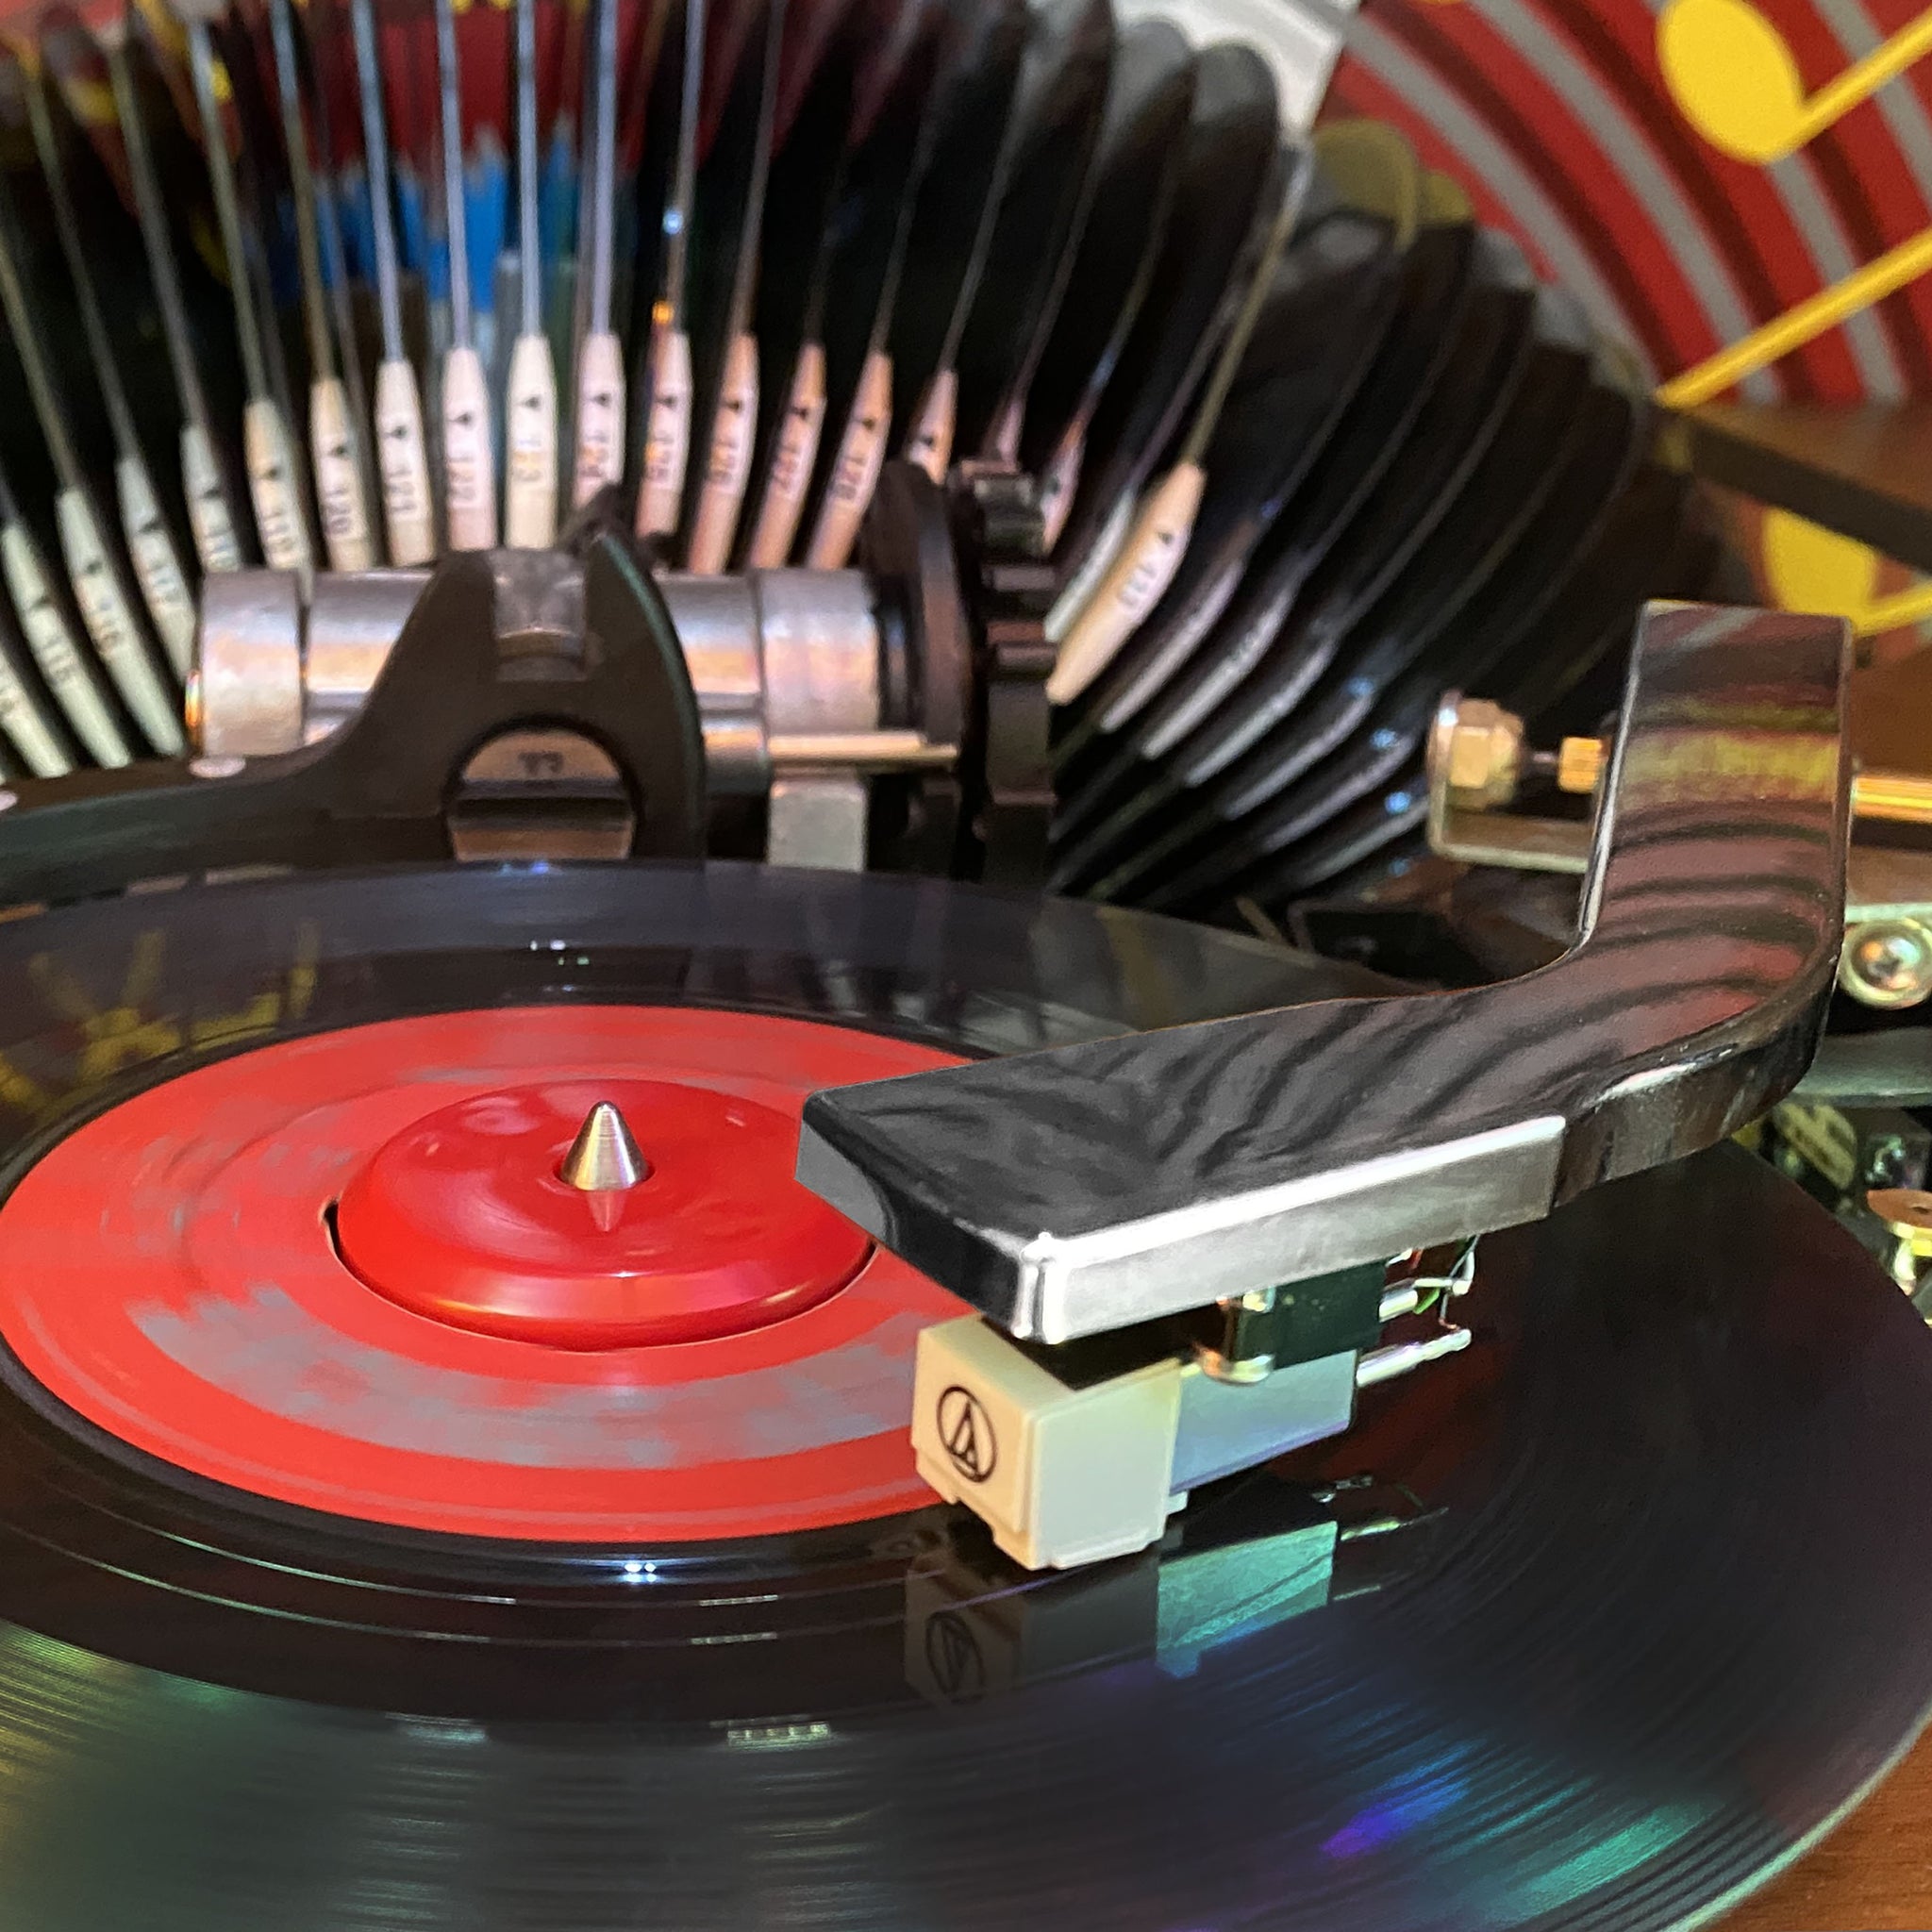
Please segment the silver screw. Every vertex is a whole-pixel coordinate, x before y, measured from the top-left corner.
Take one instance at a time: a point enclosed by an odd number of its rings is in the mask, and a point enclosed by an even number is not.
[[[1917,1005],[1932,993],[1932,928],[1915,918],[1890,918],[1861,923],[1846,932],[1838,980],[1844,991],[1870,1007],[1900,1009]]]
[[[230,754],[199,757],[190,761],[189,770],[193,776],[203,779],[221,779],[237,775],[244,769],[245,759],[241,756]]]

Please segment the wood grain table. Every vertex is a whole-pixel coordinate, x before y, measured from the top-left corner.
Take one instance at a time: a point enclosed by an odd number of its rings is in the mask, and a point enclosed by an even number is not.
[[[1723,1922],[1723,1932],[1920,1932],[1932,1926],[1932,1733],[1928,1736],[1861,1807],[1802,1861]]]

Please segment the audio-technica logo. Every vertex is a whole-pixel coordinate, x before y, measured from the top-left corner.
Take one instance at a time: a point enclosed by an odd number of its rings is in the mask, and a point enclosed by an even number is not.
[[[990,1416],[982,1403],[970,1391],[959,1385],[951,1385],[941,1393],[937,1410],[937,1428],[941,1444],[955,1468],[966,1479],[976,1484],[985,1482],[997,1465],[997,1445]]]

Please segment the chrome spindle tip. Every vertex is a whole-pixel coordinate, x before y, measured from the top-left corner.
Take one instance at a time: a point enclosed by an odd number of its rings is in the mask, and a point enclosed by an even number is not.
[[[601,1193],[627,1189],[645,1179],[650,1170],[618,1108],[605,1101],[591,1108],[558,1171],[560,1179],[583,1192]]]

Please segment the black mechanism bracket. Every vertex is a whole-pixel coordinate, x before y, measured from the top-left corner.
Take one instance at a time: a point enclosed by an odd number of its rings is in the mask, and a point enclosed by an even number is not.
[[[311,748],[254,759],[179,759],[16,784],[0,823],[0,905],[84,897],[157,877],[261,865],[320,868],[449,858],[463,841],[458,813],[490,813],[499,747],[525,779],[525,806],[550,781],[564,806],[600,792],[604,820],[622,828],[599,856],[702,858],[706,830],[705,752],[697,703],[664,599],[629,547],[610,536],[590,534],[577,556],[564,550],[458,553],[442,561],[416,604],[363,708],[335,735]]]

